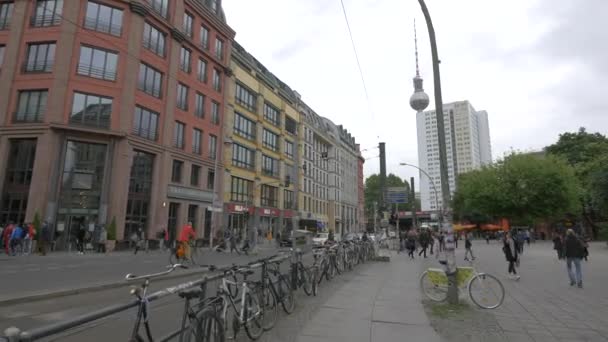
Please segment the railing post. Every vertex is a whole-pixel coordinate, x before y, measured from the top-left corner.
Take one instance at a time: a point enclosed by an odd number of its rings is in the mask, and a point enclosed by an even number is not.
[[[20,339],[19,336],[21,332],[18,328],[14,327],[10,327],[6,329],[5,328],[4,334],[8,341],[9,342],[19,342]]]

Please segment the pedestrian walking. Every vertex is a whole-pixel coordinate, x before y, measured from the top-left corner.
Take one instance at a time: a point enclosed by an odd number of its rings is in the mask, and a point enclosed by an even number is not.
[[[142,228],[138,228],[137,232],[135,232],[132,236],[132,240],[135,246],[134,247],[134,255],[136,255],[138,251],[138,250],[143,249],[145,241],[144,236],[144,234]]]
[[[97,252],[100,253],[106,253],[106,244],[105,246],[107,239],[107,231],[105,227],[105,226],[102,225],[100,230],[99,235],[97,246]]]
[[[281,246],[281,234],[278,230],[275,237],[275,240],[277,248],[280,248]]]
[[[77,233],[77,242],[76,240],[77,246],[78,254],[83,255],[84,253],[84,247],[86,234],[86,230],[84,224],[80,223],[79,226]]]
[[[584,256],[584,245],[582,240],[576,235],[572,229],[568,229],[566,232],[566,237],[564,243],[564,255],[566,259],[567,269],[570,280],[570,285],[573,286],[577,285],[579,288],[583,288],[582,277],[581,260]],[[573,271],[573,263],[575,269]]]
[[[467,261],[471,260],[475,260],[475,257],[472,251],[472,243],[470,235],[471,234],[465,233],[465,255],[464,260]],[[471,259],[468,258],[469,254],[471,257]]]
[[[504,238],[503,245],[503,250],[506,259],[508,263],[508,270],[509,276],[513,279],[518,280],[521,278],[517,273],[515,266],[519,256],[518,251],[517,244],[514,237],[512,237],[511,233],[508,231]]]
[[[50,242],[51,238],[51,234],[48,222],[45,220],[42,225],[41,232],[38,241],[38,251],[41,256],[45,256],[47,252],[49,242]]]
[[[11,249],[10,240],[12,233],[14,229],[14,223],[11,221],[8,226],[4,228],[3,235],[3,241],[6,254],[9,255],[11,254]]]
[[[486,243],[489,244],[490,242],[490,233],[486,233],[485,235]]]
[[[425,228],[425,230],[422,231],[419,236],[419,241],[421,249],[419,253],[418,252],[418,256],[421,256],[423,254],[424,254],[424,258],[427,258],[426,252],[428,247],[429,240],[428,233]]]
[[[228,240],[230,244],[230,253],[232,253],[234,251],[238,254],[240,255],[240,252],[238,248],[238,243],[235,235],[232,231],[230,234],[229,232]]]
[[[408,255],[411,259],[415,259],[414,254],[414,253],[416,249],[416,240],[417,236],[416,231],[412,228],[407,234],[406,248],[408,251]]]
[[[431,231],[429,235],[429,240],[430,254],[433,255],[434,253],[434,249],[435,233]]]
[[[583,257],[585,261],[588,261],[589,253],[588,249],[589,245],[590,239],[589,237],[583,236],[582,241],[584,249]]]
[[[558,258],[558,260],[559,260],[563,259],[563,244],[561,236],[559,234],[555,234],[555,236],[553,239],[553,249],[556,250]]]
[[[187,259],[191,259],[191,251],[190,244],[196,241],[196,234],[192,225],[192,222],[188,222],[182,229],[181,233],[180,231],[179,241],[182,246],[184,250],[184,255]]]
[[[23,224],[19,225],[20,224],[16,225],[11,234],[10,239],[10,243],[11,255],[14,256],[17,254],[17,250],[19,249],[19,254],[23,252],[23,246],[22,241],[24,237],[24,231],[22,228]]]
[[[442,252],[445,248],[445,236],[443,231],[441,231],[439,237],[439,251]]]

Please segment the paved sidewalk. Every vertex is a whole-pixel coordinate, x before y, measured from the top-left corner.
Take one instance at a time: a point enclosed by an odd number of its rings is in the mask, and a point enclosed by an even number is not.
[[[391,252],[391,261],[374,263],[366,267],[350,281],[346,283],[324,302],[310,320],[304,325],[296,339],[297,342],[323,342],[327,341],[370,342],[374,341],[391,342],[403,342],[407,335],[407,340],[431,342],[441,340],[437,333],[433,330],[423,308],[418,283],[419,265],[408,262],[405,255]]]

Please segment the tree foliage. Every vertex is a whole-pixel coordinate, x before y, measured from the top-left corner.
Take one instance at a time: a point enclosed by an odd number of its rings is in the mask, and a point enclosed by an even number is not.
[[[514,153],[494,164],[481,169],[460,175],[453,203],[455,214],[461,217],[468,216],[478,217],[507,218],[516,224],[530,224],[540,220],[552,218],[559,218],[568,213],[577,213],[580,205],[579,196],[579,185],[573,169],[563,160],[553,156],[541,157],[528,154],[518,154]]]
[[[608,171],[608,138],[600,133],[588,133],[584,128],[580,128],[578,132],[572,133],[569,132],[560,134],[558,141],[554,144],[545,148],[546,152],[552,155],[558,156],[566,159],[570,165],[574,167],[578,178],[582,187],[581,197],[585,210],[582,214],[592,217],[608,215]]]
[[[373,212],[374,202],[380,202],[381,197],[380,182],[380,177],[378,174],[374,174],[366,178],[365,183],[365,205],[369,213]],[[410,188],[409,183],[403,180],[397,176],[391,173],[386,178],[386,187],[406,187],[409,194]],[[399,204],[398,206],[399,210],[407,210],[411,209],[411,203],[406,204]]]

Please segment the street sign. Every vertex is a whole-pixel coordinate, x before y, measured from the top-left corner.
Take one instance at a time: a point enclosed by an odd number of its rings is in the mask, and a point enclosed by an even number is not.
[[[393,204],[397,204],[408,203],[408,193],[407,188],[403,187],[391,187],[387,188],[386,198],[388,203]]]
[[[215,212],[221,212],[224,210],[220,207],[215,207],[209,206],[206,208],[210,211]]]

